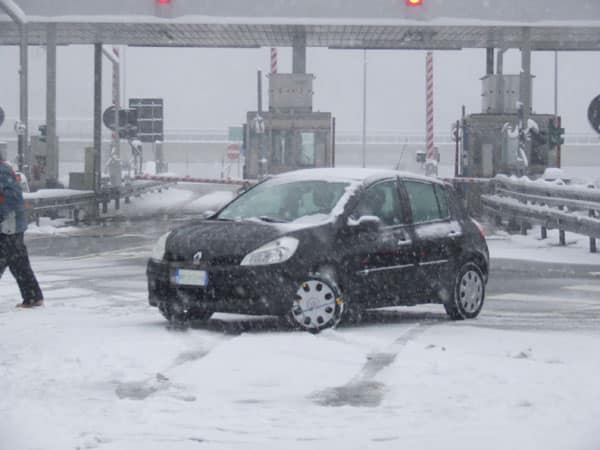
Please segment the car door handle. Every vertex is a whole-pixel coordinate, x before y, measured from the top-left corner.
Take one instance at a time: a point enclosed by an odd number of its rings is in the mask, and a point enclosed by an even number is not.
[[[412,244],[412,241],[408,239],[404,238],[400,238],[397,242],[398,247],[399,246],[403,246],[410,245]]]
[[[455,230],[451,230],[448,234],[449,237],[455,237],[460,235],[461,233]]]

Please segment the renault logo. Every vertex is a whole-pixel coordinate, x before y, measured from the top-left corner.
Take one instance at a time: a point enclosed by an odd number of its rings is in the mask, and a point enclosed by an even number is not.
[[[196,264],[200,264],[201,260],[202,260],[203,254],[200,250],[193,255],[193,263]]]

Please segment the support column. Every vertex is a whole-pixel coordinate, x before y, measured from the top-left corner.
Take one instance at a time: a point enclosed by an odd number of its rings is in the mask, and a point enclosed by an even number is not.
[[[362,135],[362,167],[365,168],[366,166],[366,162],[367,126],[367,68],[367,52],[365,48],[363,55],[363,112]]]
[[[28,154],[29,131],[28,128],[28,27],[26,23],[20,24],[20,68],[19,72],[20,80],[20,120],[22,129],[18,137],[18,149],[17,162],[19,171],[25,171],[29,177],[29,161],[27,161],[26,154]]]
[[[293,57],[292,72],[295,73],[302,74],[306,73],[306,36],[303,32],[295,35],[293,41]]]
[[[102,105],[102,44],[97,42],[94,46],[94,105],[93,109],[94,113],[93,122],[93,135],[94,157],[94,191],[98,193],[101,188],[101,139],[102,113],[101,109]]]
[[[59,158],[57,145],[56,114],[56,72],[57,68],[56,61],[56,24],[50,22],[47,26],[46,65],[46,105],[47,151],[51,173],[56,174],[57,179],[52,181],[58,181],[59,173]]]
[[[528,27],[523,30],[523,42],[521,50],[522,70],[520,78],[520,86],[519,99],[523,106],[524,115],[523,116],[524,126],[527,127],[528,120],[531,114],[532,101],[531,84],[532,86],[531,78],[531,37],[530,39],[531,31]]]
[[[493,75],[494,73],[494,48],[490,47],[486,49],[486,75]]]

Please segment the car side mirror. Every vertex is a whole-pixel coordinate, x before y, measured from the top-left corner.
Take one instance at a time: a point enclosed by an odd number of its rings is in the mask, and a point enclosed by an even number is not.
[[[358,219],[349,218],[347,224],[350,228],[360,232],[377,232],[380,228],[382,224],[381,220],[378,216],[367,215],[366,216],[362,216]]]
[[[215,211],[211,210],[207,210],[201,214],[201,218],[204,219],[206,219],[214,215],[215,213]]]

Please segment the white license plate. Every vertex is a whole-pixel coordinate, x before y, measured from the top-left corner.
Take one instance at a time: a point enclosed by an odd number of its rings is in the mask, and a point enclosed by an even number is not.
[[[197,286],[206,287],[208,284],[208,272],[199,270],[194,270],[176,269],[175,274],[175,284],[179,285],[188,286]]]

